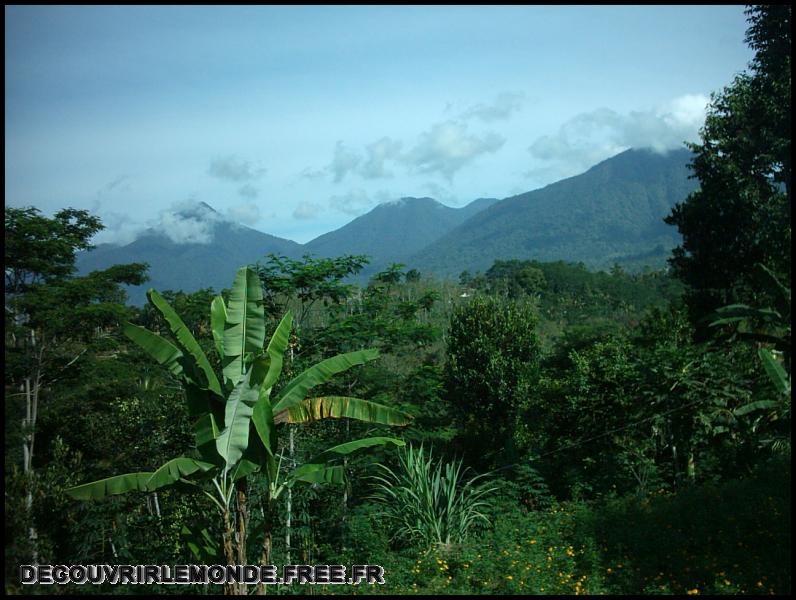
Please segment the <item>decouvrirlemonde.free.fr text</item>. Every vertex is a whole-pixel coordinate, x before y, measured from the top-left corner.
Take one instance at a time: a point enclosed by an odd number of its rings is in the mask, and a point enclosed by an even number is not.
[[[284,565],[280,568],[274,565],[101,565],[20,565],[20,579],[22,584],[100,584],[105,583],[125,585],[146,584],[220,584],[242,583],[249,584],[358,584],[384,584],[384,569],[377,565],[352,565],[350,569],[343,565]]]

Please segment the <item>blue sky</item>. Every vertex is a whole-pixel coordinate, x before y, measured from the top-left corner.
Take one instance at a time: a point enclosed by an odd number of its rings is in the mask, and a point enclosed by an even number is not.
[[[381,202],[405,196],[431,196],[450,206],[461,206],[479,197],[504,197],[534,189],[579,172],[629,147],[651,146],[662,151],[696,139],[710,94],[729,84],[753,56],[743,40],[747,25],[742,6],[587,6],[167,7],[5,7],[5,196],[9,206],[36,206],[49,215],[66,206],[90,209],[109,227],[96,240],[126,242],[145,226],[166,227],[168,212],[189,202],[205,201],[226,217],[268,233],[303,242],[342,225]]]

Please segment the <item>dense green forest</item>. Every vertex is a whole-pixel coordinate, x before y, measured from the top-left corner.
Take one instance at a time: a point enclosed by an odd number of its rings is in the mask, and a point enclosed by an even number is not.
[[[747,42],[756,54],[748,70],[712,98],[700,143],[690,145],[698,187],[674,207],[666,222],[683,236],[665,271],[591,271],[582,263],[497,259],[488,269],[445,281],[395,263],[362,285],[346,283],[369,263],[366,255],[292,258],[273,253],[228,275],[228,289],[151,290],[145,307],[127,306],[124,287],[146,281],[147,264],[126,264],[78,277],[74,262],[103,224],[86,210],[65,209],[49,218],[34,208],[5,208],[5,573],[7,594],[113,593],[516,594],[790,594],[790,433],[791,425],[790,284],[790,6],[750,7]],[[299,564],[382,565],[384,585],[21,585],[20,564]]]

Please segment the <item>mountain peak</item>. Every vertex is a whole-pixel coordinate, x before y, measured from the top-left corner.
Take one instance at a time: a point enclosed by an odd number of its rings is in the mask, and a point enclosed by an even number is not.
[[[183,205],[173,213],[183,219],[191,219],[203,221],[206,220],[216,220],[221,215],[212,207],[203,201],[197,202],[189,202]]]
[[[443,206],[441,203],[429,197],[403,197],[401,198],[384,202],[378,205],[378,207],[401,207],[411,205],[419,206],[420,205],[427,205],[429,204],[437,206]]]

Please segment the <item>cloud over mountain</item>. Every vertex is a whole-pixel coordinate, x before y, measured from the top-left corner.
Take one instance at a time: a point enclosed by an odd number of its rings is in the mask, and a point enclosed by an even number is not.
[[[564,123],[555,134],[543,136],[534,141],[528,149],[533,158],[549,163],[529,171],[528,175],[552,180],[580,173],[590,166],[628,148],[650,148],[660,153],[683,146],[683,142],[697,140],[700,126],[704,123],[706,109],[709,99],[705,96],[697,94],[681,96],[651,109],[621,114],[606,107],[579,114]]]
[[[367,157],[359,172],[364,178],[368,179],[385,178],[392,177],[392,173],[386,169],[385,162],[389,160],[396,160],[400,158],[400,153],[402,145],[400,141],[394,140],[388,137],[384,137],[366,147]]]
[[[470,134],[466,123],[452,120],[432,125],[431,129],[421,134],[419,141],[402,159],[411,168],[422,173],[439,173],[450,180],[457,171],[481,155],[495,152],[506,142],[503,137],[493,132],[487,132],[481,135]]]

